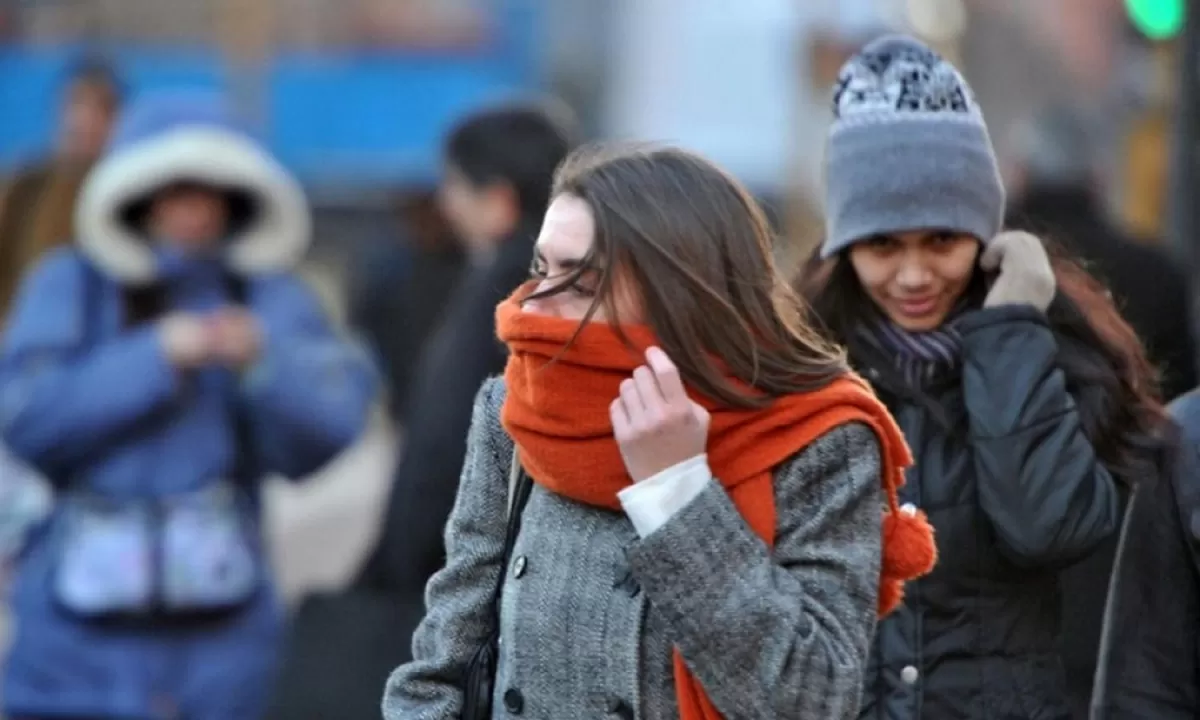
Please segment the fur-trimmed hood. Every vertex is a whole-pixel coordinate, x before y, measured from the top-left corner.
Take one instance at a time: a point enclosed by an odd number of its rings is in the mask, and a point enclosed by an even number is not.
[[[248,274],[290,268],[302,258],[310,241],[311,220],[307,203],[297,181],[262,147],[232,121],[230,112],[216,95],[161,95],[135,103],[120,119],[107,154],[88,175],[75,208],[79,247],[106,273],[132,285],[154,282],[158,270],[147,239],[129,219],[129,210],[162,187],[181,181],[195,181],[238,192],[252,198],[251,211],[229,238],[228,259],[232,268]]]

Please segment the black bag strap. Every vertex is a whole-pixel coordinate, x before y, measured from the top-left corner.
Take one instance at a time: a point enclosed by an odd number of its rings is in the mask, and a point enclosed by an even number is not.
[[[533,484],[532,479],[521,465],[517,449],[514,447],[508,478],[508,499],[507,524],[502,564],[499,573],[491,607],[492,611],[494,632],[498,632],[501,599],[506,575],[520,530],[522,515],[531,493]]]
[[[87,258],[78,253],[76,259],[79,267],[82,290],[80,294],[81,301],[80,314],[81,326],[80,347],[90,348],[98,337],[101,305],[100,299],[101,289],[101,283],[98,271]]]
[[[1094,691],[1090,701],[1091,717],[1100,717],[1106,701],[1105,693],[1108,687],[1108,665],[1106,661],[1111,653],[1113,625],[1117,617],[1117,601],[1121,570],[1125,563],[1126,547],[1129,529],[1136,505],[1148,489],[1143,484],[1135,487],[1129,495],[1119,528],[1118,540],[1112,564],[1113,569],[1108,585],[1101,627],[1098,656],[1100,660],[1096,665],[1094,681]]]
[[[239,404],[233,411],[232,420],[237,451],[234,474],[237,480],[247,483],[252,483],[259,479],[261,471],[255,435],[251,424],[244,409]],[[244,307],[249,303],[249,284],[244,276],[230,271],[225,274],[225,282],[231,303]]]
[[[514,446],[508,477],[507,512],[507,516],[511,525],[514,507],[516,503],[518,486],[524,473],[520,462],[517,449]],[[522,510],[518,510],[518,515],[521,511]]]

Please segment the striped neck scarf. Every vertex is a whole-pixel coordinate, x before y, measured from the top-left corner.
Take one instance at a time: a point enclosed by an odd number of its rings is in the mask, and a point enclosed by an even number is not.
[[[924,387],[957,371],[961,361],[961,336],[951,322],[965,310],[965,303],[960,303],[940,327],[932,331],[915,333],[904,330],[874,307],[866,320],[859,325],[857,333],[868,344],[892,360],[894,367],[909,386],[919,388]]]

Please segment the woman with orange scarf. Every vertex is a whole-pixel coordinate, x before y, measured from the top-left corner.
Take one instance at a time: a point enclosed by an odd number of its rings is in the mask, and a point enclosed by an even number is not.
[[[447,529],[447,564],[427,586],[427,615],[414,636],[414,658],[389,678],[382,707],[387,720],[449,720],[464,717],[464,677],[478,650],[498,633],[490,712],[473,703],[473,717],[712,719],[725,718],[855,718],[875,619],[899,603],[903,582],[929,571],[935,558],[931,530],[921,514],[899,508],[896,492],[911,458],[896,425],[865,384],[848,372],[843,355],[803,322],[803,307],[772,264],[770,230],[759,207],[736,181],[695,155],[668,148],[637,148],[618,151],[581,150],[560,168],[536,249],[531,281],[497,309],[497,328],[511,355],[504,377],[487,382],[479,392],[458,499]],[[533,483],[526,496],[518,489],[510,510],[521,520],[510,549],[506,547],[510,464],[517,465]]]

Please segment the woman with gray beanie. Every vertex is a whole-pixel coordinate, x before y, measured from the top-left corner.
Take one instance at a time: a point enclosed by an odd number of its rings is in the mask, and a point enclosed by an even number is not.
[[[847,62],[838,78],[827,155],[826,240],[801,282],[828,334],[848,347],[851,363],[869,378],[900,424],[916,459],[901,501],[926,512],[936,530],[940,556],[933,573],[910,584],[903,605],[880,623],[865,684],[861,718],[985,718],[989,720],[1058,720],[1072,717],[1060,629],[1061,571],[1111,537],[1119,524],[1122,487],[1159,473],[1164,415],[1154,393],[1153,373],[1136,338],[1097,282],[1065,258],[1052,257],[1036,236],[1003,231],[1004,194],[987,128],[969,87],[952,65],[915,39],[893,36],[875,40]]]

